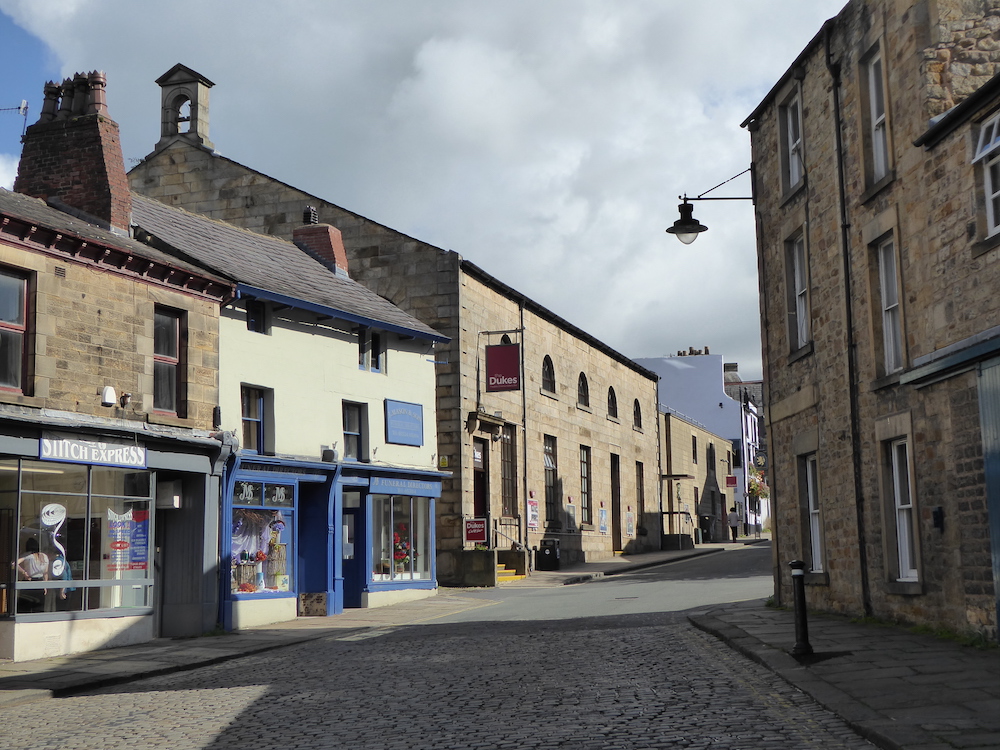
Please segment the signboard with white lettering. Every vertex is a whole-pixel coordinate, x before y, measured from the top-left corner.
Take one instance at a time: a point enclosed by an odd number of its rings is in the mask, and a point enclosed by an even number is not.
[[[486,347],[486,392],[512,391],[520,389],[520,344],[515,344],[490,345]]]
[[[486,544],[488,540],[487,519],[483,518],[466,518],[464,527],[465,529],[465,540],[468,543],[481,544]]]
[[[373,476],[370,480],[369,489],[371,494],[401,495],[427,497],[441,497],[441,483],[437,481],[430,481],[414,479]]]
[[[385,399],[385,414],[386,442],[396,444],[415,446],[420,446],[424,445],[423,422],[423,408],[421,404],[396,401]]]
[[[45,460],[136,468],[146,468],[146,450],[144,446],[134,443],[107,440],[99,441],[89,440],[74,436],[51,432],[44,432],[39,445],[39,458]]]

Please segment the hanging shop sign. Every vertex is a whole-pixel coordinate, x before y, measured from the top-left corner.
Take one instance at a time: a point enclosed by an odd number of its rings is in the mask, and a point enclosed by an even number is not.
[[[520,344],[515,344],[490,345],[486,347],[486,362],[487,392],[512,391],[520,389]]]
[[[52,432],[43,432],[39,450],[39,459],[44,460],[135,468],[146,468],[146,449],[142,445],[120,441],[93,441],[74,436]]]
[[[422,446],[424,442],[423,417],[423,408],[421,404],[396,401],[385,399],[385,416],[386,442],[396,444],[415,446]]]

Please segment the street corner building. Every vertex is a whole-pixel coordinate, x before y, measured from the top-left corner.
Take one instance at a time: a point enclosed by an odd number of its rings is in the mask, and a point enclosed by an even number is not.
[[[609,558],[616,552],[659,550],[662,522],[658,472],[657,376],[452,251],[435,247],[274,179],[217,153],[209,137],[209,93],[213,82],[181,64],[157,79],[161,92],[161,136],[151,153],[128,173],[133,190],[159,202],[238,225],[266,237],[294,240],[304,204],[314,207],[317,219],[339,230],[352,277],[446,338],[429,358],[436,364],[436,424],[430,412],[437,469],[445,472],[436,514],[437,577],[445,585],[497,585],[499,565],[522,576],[530,567],[534,548],[548,548],[550,556],[569,561]],[[183,129],[179,124],[181,111],[190,113]]]
[[[1000,568],[1000,296],[1000,54],[1000,18],[993,2],[854,0],[825,24],[744,123],[752,137],[769,445],[779,601],[791,601],[790,560],[803,560],[809,607],[996,637]]]
[[[448,339],[348,277],[339,230],[320,223],[306,210],[290,241],[265,237],[130,193],[115,124],[107,114],[104,75],[94,73],[47,86],[40,121],[27,129],[15,192],[0,191],[0,560],[8,574],[0,589],[0,656],[19,660],[134,643],[160,636],[185,636],[342,611],[344,607],[374,606],[435,593],[435,505],[445,473],[436,470],[434,348]]]
[[[232,296],[233,284],[224,277],[133,239],[129,234],[132,210],[116,124],[106,115],[103,75],[94,73],[47,86],[41,120],[27,129],[15,192],[0,191],[0,658],[23,660],[144,641],[159,635],[201,634],[216,623],[218,497],[226,448],[214,433],[213,414],[217,399],[218,320],[221,302]]]

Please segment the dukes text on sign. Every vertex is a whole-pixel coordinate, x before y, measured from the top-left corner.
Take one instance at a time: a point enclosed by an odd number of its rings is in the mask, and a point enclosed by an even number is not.
[[[485,544],[488,542],[487,519],[483,518],[465,518],[465,539],[466,543]]]
[[[486,347],[486,392],[511,391],[520,390],[520,344],[515,344],[490,345]]]

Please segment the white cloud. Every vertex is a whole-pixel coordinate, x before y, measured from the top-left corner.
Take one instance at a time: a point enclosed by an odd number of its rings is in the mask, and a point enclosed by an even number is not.
[[[0,154],[0,187],[9,190],[13,189],[13,184],[17,174],[17,169],[19,156],[7,154]]]
[[[0,8],[46,42],[65,76],[78,70],[105,69],[111,114],[120,123],[126,158],[147,155],[159,135],[159,92],[153,80],[179,61],[212,79],[211,138],[222,154],[416,237],[456,251],[627,355],[652,356],[705,345],[739,363],[744,376],[760,374],[754,223],[748,203],[699,203],[696,214],[712,231],[687,248],[663,232],[676,218],[677,195],[701,193],[749,166],[749,137],[738,125],[844,0],[714,0],[708,4],[679,0],[504,0],[378,0],[245,0],[238,2],[98,0],[0,0]],[[746,195],[750,184],[744,177],[716,194]]]

